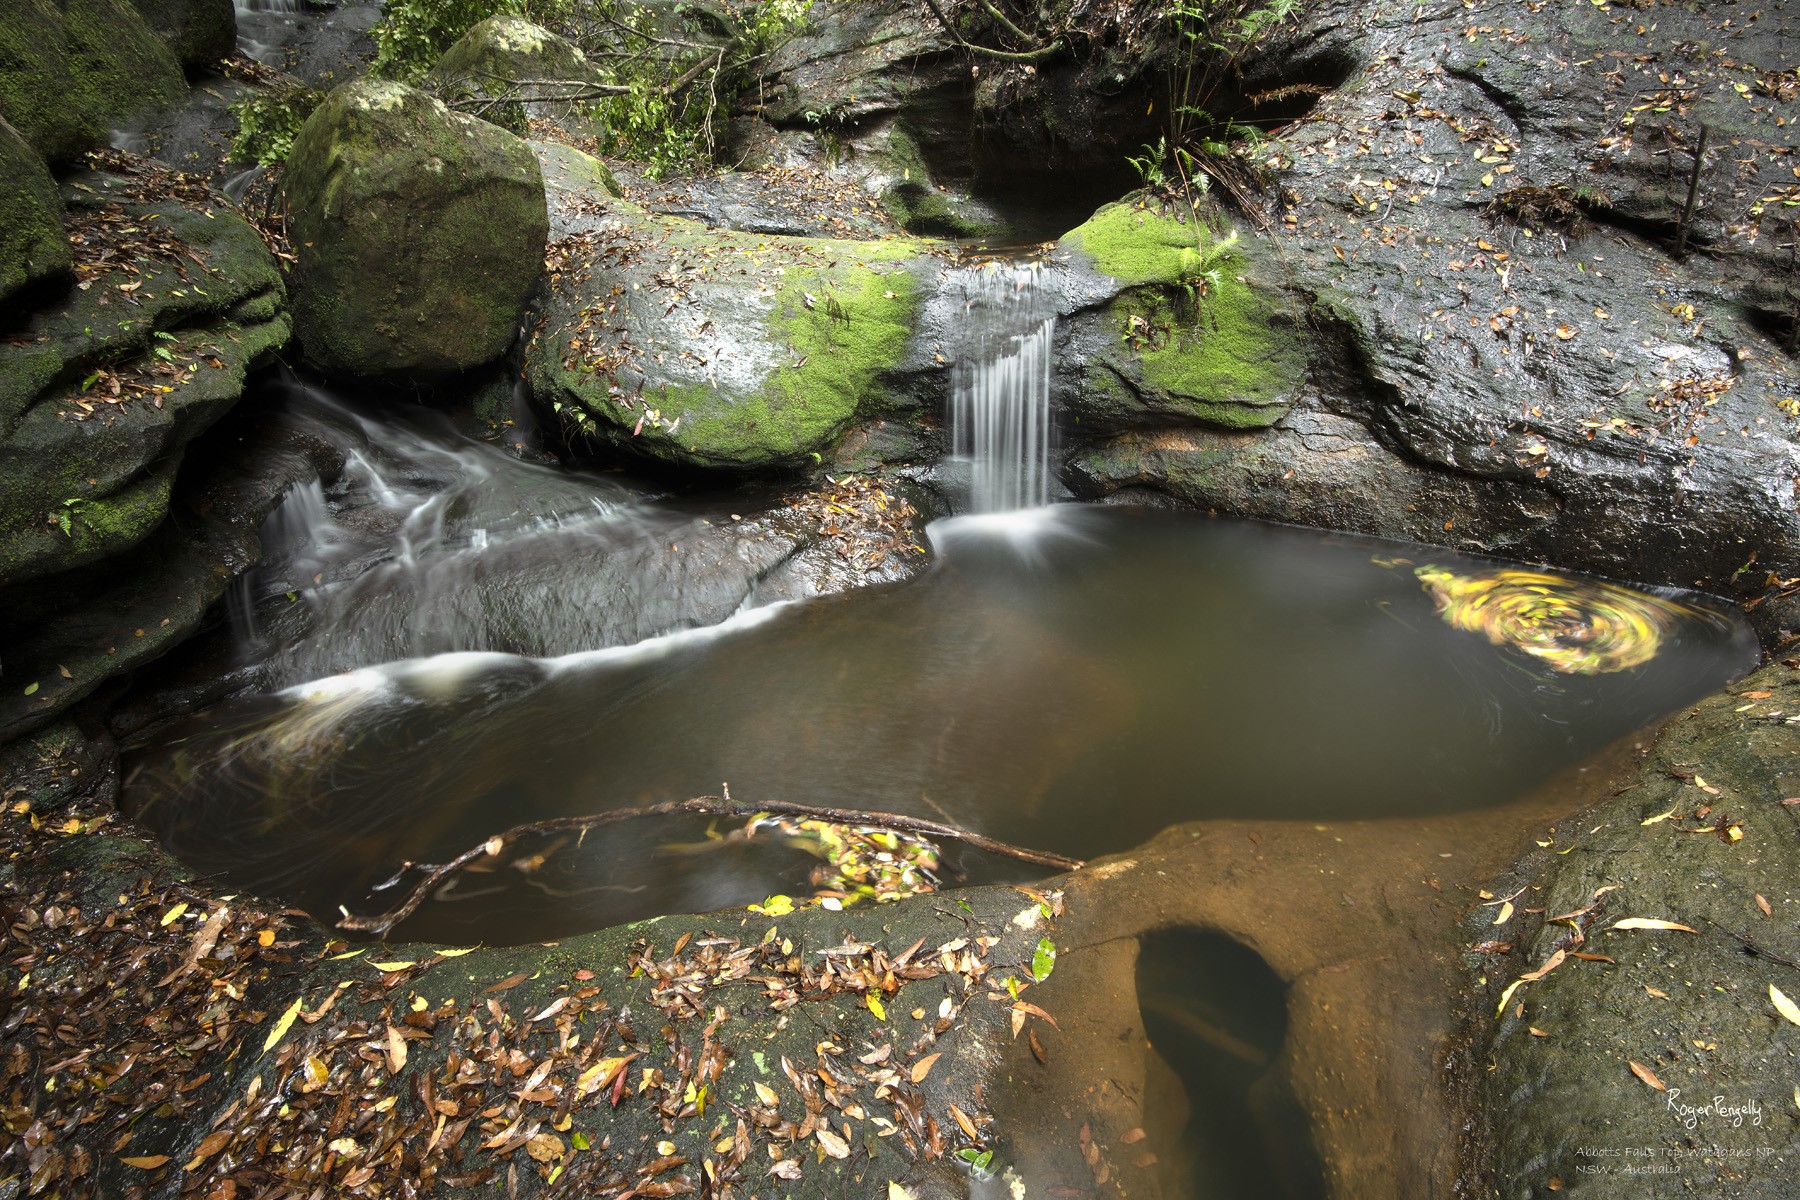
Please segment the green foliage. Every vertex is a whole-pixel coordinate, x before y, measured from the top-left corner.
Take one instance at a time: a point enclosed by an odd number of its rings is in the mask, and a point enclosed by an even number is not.
[[[232,103],[231,110],[240,126],[233,140],[231,156],[234,162],[271,166],[285,163],[301,127],[325,97],[322,91],[298,85],[288,85],[253,94]]]
[[[595,5],[610,17],[613,29],[626,31],[617,49],[621,52],[617,81],[631,90],[603,102],[597,111],[609,128],[602,151],[641,162],[652,179],[710,161],[716,147],[716,128],[738,93],[753,79],[752,68],[803,27],[812,0],[763,0],[759,3],[722,6],[726,35],[716,46],[690,41],[687,54],[675,62],[653,52],[663,38],[652,11],[626,2]],[[673,86],[671,80],[684,81],[696,70],[698,74],[684,86]]]
[[[493,16],[517,16],[551,28],[569,21],[577,0],[384,0],[382,20],[370,31],[378,51],[371,68],[375,74],[408,83],[417,83],[452,45],[477,24]]]
[[[1260,140],[1260,130],[1211,111],[1221,85],[1234,76],[1243,57],[1259,46],[1298,10],[1300,0],[1174,0],[1165,11],[1179,47],[1170,68],[1170,114],[1167,141],[1178,150],[1219,157],[1230,152],[1235,142]]]

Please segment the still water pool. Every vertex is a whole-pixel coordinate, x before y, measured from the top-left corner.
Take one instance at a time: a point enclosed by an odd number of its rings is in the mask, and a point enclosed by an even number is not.
[[[507,653],[505,644],[377,662],[267,693],[241,697],[160,731],[129,756],[127,806],[192,867],[330,918],[387,909],[404,889],[372,891],[407,862],[437,862],[523,822],[714,794],[916,815],[954,823],[996,838],[1085,859],[1127,849],[1173,822],[1233,816],[1306,821],[1413,816],[1496,805],[1753,666],[1756,644],[1744,625],[1701,596],[1657,596],[1415,546],[1154,510],[1066,505],[1001,516],[951,518],[931,525],[932,566],[906,582],[744,610],[718,624],[610,646],[606,595],[582,590],[618,544],[551,542],[567,653]],[[809,858],[778,839],[733,837],[730,823],[657,817],[625,822],[587,836],[527,839],[457,878],[397,931],[408,939],[534,941],[663,912],[704,911],[807,890]],[[945,875],[976,880],[1023,877],[1017,864],[946,846]],[[454,586],[438,601],[411,600],[406,619],[426,629],[469,595]],[[337,610],[295,638],[338,638],[361,604]],[[285,662],[308,661],[291,640],[262,651]],[[458,554],[501,553],[507,539],[477,539]],[[587,626],[593,649],[567,646]]]

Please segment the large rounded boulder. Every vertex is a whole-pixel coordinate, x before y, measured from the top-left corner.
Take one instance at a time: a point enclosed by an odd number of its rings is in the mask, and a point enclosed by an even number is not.
[[[12,182],[10,187],[0,191],[0,303],[31,283],[68,272],[72,263],[70,247],[63,228],[63,205],[56,185],[42,161],[6,121],[0,117],[0,177]]]
[[[397,83],[360,79],[334,90],[297,136],[285,177],[287,208],[297,257],[292,290],[297,332],[308,361],[332,375],[442,375],[491,361],[509,346],[542,265],[548,222],[542,174],[529,145],[492,124],[452,111],[440,101]]]
[[[105,142],[112,129],[143,113],[172,105],[187,92],[181,69],[169,49],[126,0],[9,0],[0,6],[0,112],[41,155],[52,163],[70,162],[87,149]]]
[[[428,78],[428,85],[447,98],[469,98],[479,101],[483,118],[523,133],[527,118],[545,118],[586,137],[603,133],[603,124],[592,117],[596,86],[610,82],[572,41],[515,16],[496,16],[477,24],[444,55]]]

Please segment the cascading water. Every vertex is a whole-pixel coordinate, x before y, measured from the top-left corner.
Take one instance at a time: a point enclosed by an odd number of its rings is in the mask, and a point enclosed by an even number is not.
[[[1043,269],[1035,264],[989,264],[963,272],[961,287],[965,323],[953,371],[953,452],[969,464],[968,511],[976,513],[1004,512],[1045,505],[1049,499],[1051,439],[1050,373],[1056,314],[1052,297],[1042,285]]]

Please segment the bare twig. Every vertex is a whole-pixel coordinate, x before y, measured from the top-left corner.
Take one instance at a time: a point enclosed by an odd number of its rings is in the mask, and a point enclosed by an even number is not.
[[[1033,63],[1043,60],[1063,48],[1059,38],[1026,51],[1010,51],[984,46],[967,41],[954,26],[936,0],[924,0],[927,6],[945,31],[958,46],[971,52],[1006,61]]]
[[[741,803],[714,795],[656,805],[556,818],[516,826],[473,847],[444,864],[432,865],[399,905],[373,917],[347,914],[337,923],[340,928],[383,936],[413,913],[446,878],[470,863],[497,854],[509,842],[526,835],[586,831],[635,818],[678,815],[748,817],[767,815],[799,817],[838,824],[876,827],[929,838],[956,840],[988,852],[1063,871],[1079,869],[1084,862],[1053,853],[1015,846],[946,823],[896,814],[818,807],[785,802]]]
[[[1697,147],[1693,154],[1693,165],[1689,180],[1686,200],[1680,220],[1676,254],[1681,257],[1685,252],[1690,226],[1696,206],[1702,169],[1709,135],[1708,126],[1701,123]]]

